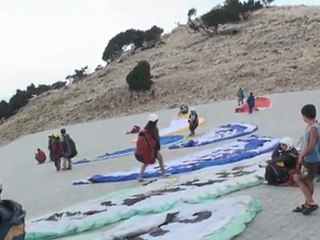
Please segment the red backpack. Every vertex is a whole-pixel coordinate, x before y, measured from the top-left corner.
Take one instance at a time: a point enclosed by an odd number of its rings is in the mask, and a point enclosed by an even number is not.
[[[137,158],[141,158],[144,164],[154,164],[156,159],[155,153],[156,143],[156,142],[151,132],[145,131],[147,130],[143,130],[139,132],[139,133],[136,145],[135,155],[139,157]]]

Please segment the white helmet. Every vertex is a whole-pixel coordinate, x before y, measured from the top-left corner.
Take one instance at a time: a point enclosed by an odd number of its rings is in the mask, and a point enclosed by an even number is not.
[[[281,144],[285,144],[289,150],[290,149],[293,148],[294,142],[292,138],[288,137],[283,137],[285,138],[282,138],[280,142]]]
[[[156,114],[150,114],[148,120],[148,121],[155,122],[158,120],[158,115]]]

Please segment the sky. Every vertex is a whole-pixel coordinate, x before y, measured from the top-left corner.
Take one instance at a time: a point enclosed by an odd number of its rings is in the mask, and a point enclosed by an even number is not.
[[[38,84],[47,84],[62,80],[73,71],[87,65],[93,70],[97,65],[105,63],[100,59],[104,50],[110,39],[118,33],[130,28],[147,29],[154,25],[164,28],[165,32],[169,32],[175,27],[177,22],[185,23],[187,19],[186,13],[190,8],[195,7],[199,15],[208,11],[214,6],[221,4],[224,0],[88,0],[0,0],[0,99],[8,99],[15,93],[16,89],[23,89],[31,83]],[[275,5],[294,5],[298,4],[313,5],[320,5],[320,0],[276,0]]]

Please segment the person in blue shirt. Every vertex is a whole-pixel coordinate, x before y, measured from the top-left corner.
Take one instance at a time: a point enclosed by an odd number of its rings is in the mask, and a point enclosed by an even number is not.
[[[299,155],[297,167],[297,172],[294,176],[294,180],[298,185],[304,196],[305,202],[292,211],[297,212],[301,212],[305,215],[308,215],[314,211],[318,209],[318,205],[314,202],[314,180],[317,174],[320,158],[320,154],[319,150],[320,144],[320,126],[316,118],[316,110],[315,106],[311,104],[306,104],[301,110],[302,118],[307,124],[304,135],[304,141],[303,147]],[[301,168],[302,166],[306,169],[306,174],[301,174]]]
[[[255,98],[253,94],[253,93],[252,91],[247,99],[247,103],[249,108],[249,112],[250,114],[252,113],[255,106]]]

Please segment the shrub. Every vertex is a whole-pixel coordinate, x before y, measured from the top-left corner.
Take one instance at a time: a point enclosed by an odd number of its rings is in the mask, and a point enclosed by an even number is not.
[[[238,0],[226,0],[223,6],[221,7],[217,7],[213,9],[207,13],[201,16],[202,21],[205,26],[212,29],[217,33],[219,25],[234,22],[236,22],[240,20],[240,15],[249,11],[253,11],[262,8],[260,1],[250,0],[246,2],[241,2]]]
[[[128,75],[127,74],[126,80],[128,84],[131,91],[145,91],[150,90],[151,87],[153,83],[151,80],[150,65],[147,61],[140,61]]]
[[[144,42],[158,41],[160,39],[162,32],[163,34],[163,29],[156,26],[153,26],[153,27],[146,31],[131,29],[125,31],[118,34],[111,39],[108,44],[103,53],[103,55],[102,59],[107,62],[112,61],[120,54],[122,53],[122,48],[127,45],[134,44],[135,48],[139,48],[142,47]]]

